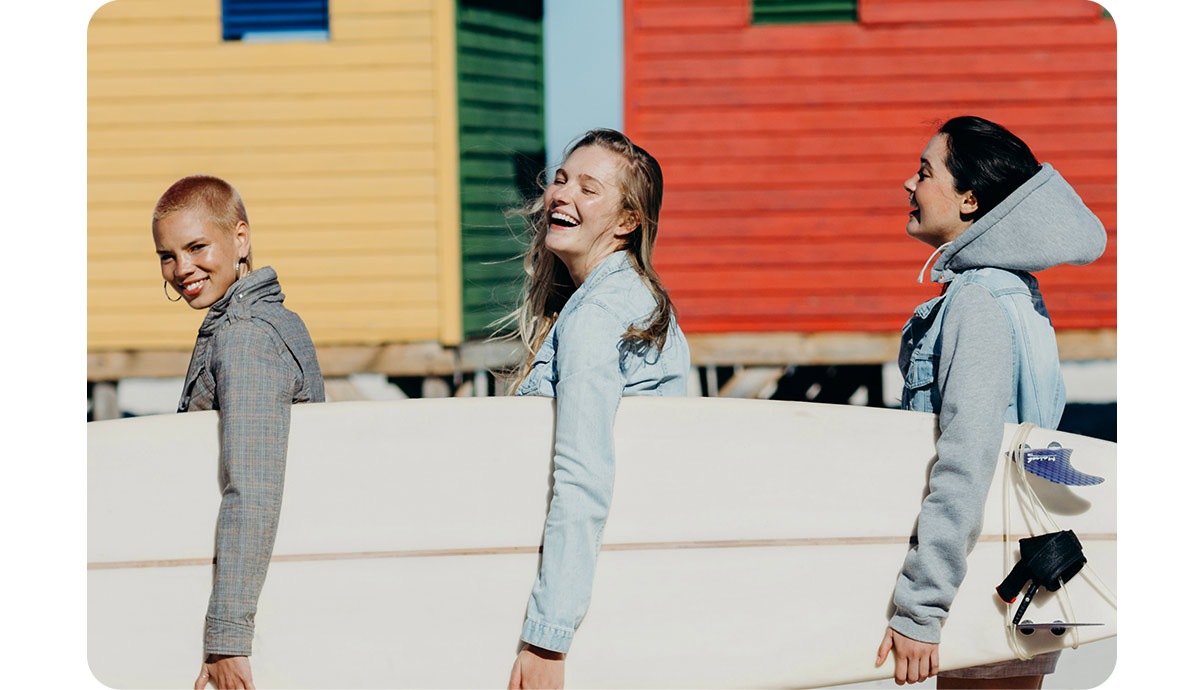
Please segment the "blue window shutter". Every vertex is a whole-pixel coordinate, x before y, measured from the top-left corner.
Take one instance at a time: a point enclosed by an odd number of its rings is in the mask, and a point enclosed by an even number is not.
[[[329,36],[329,15],[328,0],[222,0],[223,40],[242,40],[249,35],[274,34],[291,34]]]

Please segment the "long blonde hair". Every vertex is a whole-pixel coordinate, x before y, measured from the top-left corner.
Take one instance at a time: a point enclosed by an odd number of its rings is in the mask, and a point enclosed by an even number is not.
[[[655,299],[656,305],[646,323],[632,323],[623,337],[624,343],[635,352],[643,353],[652,347],[663,348],[674,314],[672,302],[652,264],[651,257],[657,234],[664,187],[661,169],[655,158],[620,132],[610,129],[594,129],[584,134],[565,151],[564,159],[580,148],[596,146],[617,154],[625,162],[619,169],[620,212],[630,213],[639,221],[636,230],[624,236],[624,249]],[[523,216],[530,235],[530,243],[523,257],[525,276],[521,302],[519,307],[496,323],[501,326],[513,323],[526,351],[526,364],[517,380],[521,381],[530,370],[533,357],[545,339],[563,307],[576,288],[564,263],[545,247],[545,240],[548,229],[548,217],[542,196],[532,199],[521,208],[509,212],[507,216]],[[546,185],[541,177],[538,184],[541,191]]]

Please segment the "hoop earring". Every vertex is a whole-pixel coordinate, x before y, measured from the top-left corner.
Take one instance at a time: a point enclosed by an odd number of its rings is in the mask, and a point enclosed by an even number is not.
[[[178,295],[176,299],[172,299],[169,294],[167,288],[167,284],[165,280],[163,284],[163,288],[165,296],[168,300],[172,302],[176,302],[180,301],[183,297],[182,295]]]

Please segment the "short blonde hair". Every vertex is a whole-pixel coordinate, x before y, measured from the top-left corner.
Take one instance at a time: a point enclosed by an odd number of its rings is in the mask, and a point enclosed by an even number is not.
[[[191,175],[176,181],[162,194],[154,208],[152,216],[152,230],[160,220],[175,213],[185,210],[194,210],[202,212],[210,222],[229,233],[233,233],[239,222],[249,224],[245,206],[240,195],[234,187],[221,178],[207,175]],[[248,269],[252,268],[250,252],[248,250],[247,263]]]

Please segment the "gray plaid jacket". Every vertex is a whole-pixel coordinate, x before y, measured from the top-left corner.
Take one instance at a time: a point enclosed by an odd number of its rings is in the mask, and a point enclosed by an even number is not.
[[[284,298],[274,270],[264,266],[236,282],[219,301],[212,305],[200,327],[178,411],[219,410],[221,446],[220,471],[222,497],[217,526],[214,582],[206,618],[205,654],[250,655],[254,626],[254,616],[272,552],[280,512],[292,403],[324,401],[324,385],[312,341],[301,318],[283,306]]]

